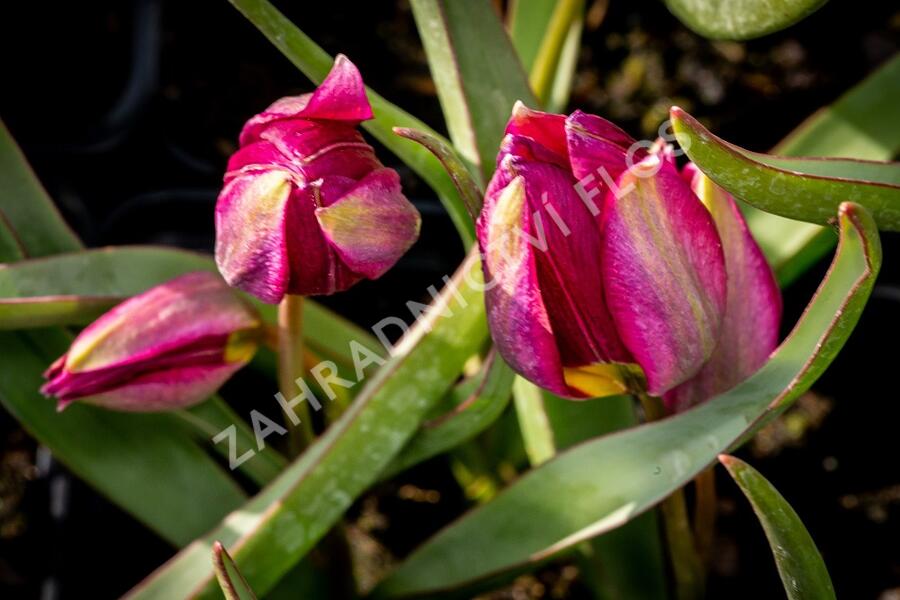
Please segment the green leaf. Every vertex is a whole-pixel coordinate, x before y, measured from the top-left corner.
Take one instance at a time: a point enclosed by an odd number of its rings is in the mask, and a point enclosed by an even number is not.
[[[212,461],[189,437],[184,435],[170,415],[119,413],[75,402],[62,413],[57,413],[54,401],[40,396],[38,389],[43,382],[42,375],[47,366],[68,348],[70,337],[59,330],[36,330],[28,333],[0,332],[0,345],[3,349],[4,360],[0,373],[0,401],[31,435],[51,450],[58,459],[77,475],[172,544],[182,546],[207,531],[225,515],[244,501],[244,495],[229,476]]]
[[[497,14],[488,0],[412,0],[411,4],[419,33],[423,43],[451,138],[463,159],[486,181],[493,172],[499,145],[514,104],[518,99],[531,106],[538,105],[523,70]]]
[[[426,422],[422,426],[382,475],[382,479],[387,479],[403,470],[457,446],[481,433],[500,416],[508,404],[514,375],[512,371],[500,357],[495,355],[485,367],[477,386],[464,396],[452,412]],[[459,385],[453,391],[472,387],[469,385]]]
[[[545,103],[550,96],[554,84],[557,78],[557,72],[563,49],[570,38],[570,34],[573,30],[573,25],[578,24],[582,21],[584,12],[584,0],[558,0],[549,21],[537,55],[529,73],[529,82],[538,100]],[[580,24],[576,30],[580,35]]]
[[[556,449],[553,431],[544,408],[543,390],[522,377],[517,376],[513,385],[513,394],[516,412],[526,453],[532,466],[539,466],[554,456]]]
[[[817,379],[840,350],[856,323],[870,293],[880,265],[880,244],[874,222],[862,207],[845,202],[839,216],[841,239],[833,265],[800,321],[770,360],[755,374],[730,391],[677,416],[579,444],[528,473],[488,503],[473,510],[420,547],[382,585],[379,591],[388,596],[416,595],[473,583],[500,572],[535,563],[629,521],[685,484],[723,452],[782,411]]]
[[[0,210],[0,263],[14,262],[25,258],[25,251],[9,222]]]
[[[0,266],[0,329],[12,329],[51,325],[85,325],[120,301],[184,273],[199,270],[217,272],[212,258],[204,254],[156,246],[127,246],[100,249],[24,261],[14,264]],[[355,342],[377,353],[383,352],[383,347],[372,335],[318,304],[310,301],[304,303],[305,336],[309,347],[323,357],[353,366],[350,342]],[[254,302],[266,320],[272,323],[276,321],[275,307]]]
[[[826,600],[835,598],[835,592],[824,562],[813,540],[797,514],[780,493],[767,480],[748,464],[733,456],[721,455],[719,459],[750,502],[762,525],[772,550],[787,596],[791,600]]]
[[[510,38],[524,68],[530,72],[533,66],[549,23],[557,3],[557,0],[510,0],[508,14]]]
[[[744,40],[758,37],[784,29],[803,19],[825,4],[826,0],[664,0],[670,11],[692,30],[701,35],[714,39]]]
[[[256,592],[264,596],[293,565],[335,524],[355,499],[370,486],[417,429],[425,414],[456,380],[466,360],[487,341],[487,329],[483,305],[481,270],[477,255],[472,252],[430,310],[407,333],[397,347],[393,358],[368,381],[351,408],[271,484],[213,531],[193,543],[127,596],[133,599],[215,598],[217,594],[208,557],[213,541],[218,540],[232,548],[235,561]]]
[[[439,197],[462,238],[464,245],[468,248],[474,241],[474,226],[449,177],[435,158],[425,149],[416,144],[399,138],[392,133],[393,127],[401,127],[428,132],[435,136],[439,135],[420,120],[392,104],[370,89],[366,90],[376,118],[362,124],[367,130],[429,184]],[[228,0],[287,58],[314,83],[321,83],[331,68],[334,59],[266,0]]]
[[[841,202],[848,201],[859,203],[870,212],[881,229],[900,231],[900,163],[891,163],[842,159],[787,158],[749,152],[714,136],[693,117],[674,106],[671,111],[673,128],[681,146],[696,165],[715,182],[743,201],[759,209],[790,218],[824,225],[833,219]]]
[[[226,600],[257,600],[255,595],[221,543],[215,542],[213,546],[212,558],[217,579]]]
[[[815,113],[783,140],[773,151],[779,154],[789,156],[851,157],[868,160],[890,160],[900,152],[900,111],[895,109],[900,103],[900,56],[892,59],[831,105]],[[833,248],[836,238],[830,229],[781,217],[744,205],[745,218],[783,286],[788,284]]]
[[[0,211],[10,227],[15,233],[21,247],[29,256],[36,257],[62,252],[74,251],[80,248],[81,244],[77,237],[64,221],[31,169],[5,125],[0,121],[0,192]]]
[[[271,482],[288,464],[287,460],[274,449],[268,446],[259,451],[253,432],[246,422],[218,396],[183,411],[172,413],[190,426],[190,430],[199,440],[207,444],[211,443],[214,449],[228,461],[231,443],[227,440],[213,444],[212,439],[222,431],[234,425],[234,437],[235,455],[242,456],[249,450],[254,450],[254,455],[249,459],[241,463],[239,467],[252,481],[262,487]]]

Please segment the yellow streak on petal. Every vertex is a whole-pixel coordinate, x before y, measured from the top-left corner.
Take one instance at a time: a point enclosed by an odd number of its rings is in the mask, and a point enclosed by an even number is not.
[[[634,366],[617,363],[595,363],[579,367],[564,367],[563,372],[565,382],[571,387],[591,397],[600,397],[625,394],[633,391],[631,383],[637,374]]]
[[[486,249],[486,259],[491,269],[498,273],[518,273],[528,254],[522,247],[526,242],[517,232],[517,228],[522,228],[522,214],[526,199],[523,178],[517,176],[502,191],[490,219],[488,234],[488,245]],[[515,295],[517,277],[498,277],[501,290],[510,295]]]

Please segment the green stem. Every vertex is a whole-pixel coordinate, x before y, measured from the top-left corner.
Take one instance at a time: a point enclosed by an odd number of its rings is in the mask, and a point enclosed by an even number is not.
[[[672,572],[675,584],[676,596],[677,600],[697,600],[704,596],[705,578],[703,567],[695,545],[687,509],[683,488],[680,488],[660,503],[659,508],[664,530]],[[641,393],[638,397],[643,408],[647,422],[662,419],[666,413],[661,399]]]
[[[279,306],[278,315],[278,380],[279,388],[285,399],[289,400],[296,396],[299,389],[295,381],[305,375],[304,353],[302,332],[303,324],[303,296],[285,295]],[[286,425],[289,431],[289,444],[292,457],[300,454],[315,438],[308,403],[303,402],[293,408],[301,422],[294,427],[290,418],[286,418]]]
[[[583,0],[558,0],[531,70],[529,80],[534,93],[542,103],[546,101],[551,91],[559,58],[573,20],[577,18],[583,9]]]

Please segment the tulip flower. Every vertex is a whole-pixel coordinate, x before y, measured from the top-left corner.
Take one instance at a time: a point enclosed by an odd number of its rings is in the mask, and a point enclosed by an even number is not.
[[[205,400],[253,357],[264,326],[254,310],[242,300],[216,275],[204,271],[184,275],[149,290],[118,305],[82,331],[73,342],[67,353],[54,362],[44,375],[48,382],[41,389],[43,394],[58,397],[58,409],[62,410],[75,400],[121,411],[152,412],[186,407]]]
[[[538,112],[517,104],[509,121],[477,229],[488,289],[486,295],[489,324],[498,350],[517,372],[540,386],[567,397],[581,398],[639,391],[665,396],[669,405],[683,407],[734,385],[759,366],[776,344],[781,298],[770,270],[731,198],[691,171],[695,189],[678,170],[667,147],[648,152],[616,126],[596,116],[576,112],[567,117]],[[694,191],[703,188],[704,202]]]
[[[355,66],[344,56],[338,56],[331,72],[313,93],[280,99],[247,122],[240,135],[240,149],[229,159],[225,182],[216,207],[216,263],[227,282],[270,303],[278,303],[285,294],[304,295],[330,294],[348,288],[364,278],[376,279],[386,272],[417,239],[421,216],[402,194],[397,172],[382,165],[357,129],[360,122],[373,118],[361,76]]]

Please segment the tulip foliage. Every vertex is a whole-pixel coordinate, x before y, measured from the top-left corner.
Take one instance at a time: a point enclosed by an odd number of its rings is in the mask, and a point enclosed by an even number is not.
[[[0,339],[0,399],[8,411],[75,473],[177,548],[172,558],[126,594],[133,599],[295,597],[298,588],[323,598],[329,581],[309,554],[336,552],[346,511],[372,488],[437,455],[451,453],[460,461],[511,415],[530,459],[513,482],[499,485],[497,456],[481,456],[491,490],[458,482],[474,501],[473,507],[416,549],[366,594],[384,598],[476,593],[556,558],[577,562],[596,597],[702,598],[704,574],[698,551],[711,523],[686,518],[684,486],[697,486],[720,459],[747,495],[773,545],[783,579],[805,589],[789,589],[789,597],[831,597],[834,593],[822,559],[796,513],[769,483],[731,453],[814,384],[843,346],[864,308],[881,263],[879,232],[900,228],[900,164],[887,162],[900,150],[900,59],[895,58],[838,102],[854,128],[821,114],[802,125],[782,147],[820,158],[794,158],[750,152],[715,136],[677,106],[661,139],[638,141],[604,117],[576,110],[563,114],[585,7],[579,2],[514,2],[506,28],[488,0],[411,0],[451,139],[446,139],[363,85],[364,77],[346,55],[333,59],[265,0],[230,0],[312,83],[307,94],[279,99],[245,123],[227,167],[214,216],[217,236],[214,257],[152,246],[86,250],[61,218],[5,129],[0,140]],[[364,279],[378,279],[398,262],[420,235],[420,215],[405,196],[389,155],[377,156],[370,134],[433,188],[458,230],[468,256],[395,343],[357,327],[315,302],[317,296],[341,293]],[[822,3],[784,1],[789,18],[751,19],[747,28],[733,33],[707,22],[708,2],[668,2],[674,12],[700,33],[743,39],[789,25]],[[780,286],[837,243],[831,266],[799,322],[783,326]],[[268,408],[241,416],[217,392],[245,367],[272,384],[255,399]],[[875,96],[888,112],[871,115]],[[762,10],[746,1],[732,11]],[[806,561],[782,559],[783,550]]]

